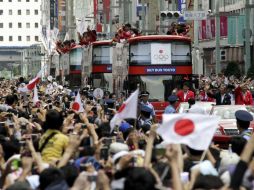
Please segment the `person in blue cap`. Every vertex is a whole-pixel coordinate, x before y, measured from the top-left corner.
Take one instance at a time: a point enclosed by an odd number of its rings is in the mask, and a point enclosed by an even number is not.
[[[145,105],[141,105],[140,112],[140,116],[138,122],[139,122],[139,126],[148,125],[152,126],[150,125],[152,125],[152,121],[151,117],[150,117],[153,111],[154,110],[149,107],[150,106]]]
[[[153,105],[148,101],[149,97],[149,95],[150,93],[146,91],[142,91],[140,94],[140,96],[141,102],[140,100],[141,105],[145,105],[152,109],[151,116],[149,117],[152,117],[155,122],[155,111]]]
[[[249,126],[250,126],[250,122],[253,120],[253,116],[247,111],[243,110],[239,110],[235,112],[235,115],[237,123],[237,127],[239,131],[239,136],[243,137],[244,139],[249,140],[251,136],[251,131],[248,130]]]
[[[178,100],[178,97],[176,95],[172,95],[168,97],[168,100],[170,104],[166,107],[164,112],[165,114],[169,114],[176,113],[176,109]]]

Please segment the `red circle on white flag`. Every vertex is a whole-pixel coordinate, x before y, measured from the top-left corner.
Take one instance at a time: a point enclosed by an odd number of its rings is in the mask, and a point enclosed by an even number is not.
[[[119,107],[118,113],[121,113],[124,109],[126,106],[127,105],[123,103],[120,108]]]
[[[178,120],[175,124],[174,129],[176,134],[177,133],[178,135],[185,136],[186,136],[190,134],[194,131],[195,126],[192,120],[188,119],[180,119],[182,120]]]
[[[77,111],[81,108],[80,107],[79,103],[75,102],[74,102],[72,106],[72,109]]]

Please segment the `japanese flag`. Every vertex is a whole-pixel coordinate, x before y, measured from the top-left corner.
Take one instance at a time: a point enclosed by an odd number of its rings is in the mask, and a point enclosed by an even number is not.
[[[130,118],[137,118],[137,111],[138,97],[139,91],[138,89],[133,93],[132,93],[130,97],[122,104],[118,111],[111,120],[110,122],[111,132],[112,132],[115,126],[120,124],[123,119]]]
[[[210,143],[217,128],[219,121],[219,117],[215,116],[196,114],[163,114],[163,120],[162,125],[158,128],[157,132],[163,138],[166,143],[185,144],[194,149],[199,150],[204,150],[208,148]]]
[[[26,86],[18,88],[18,92],[21,93],[21,92],[25,93],[33,90],[38,83],[39,83],[42,76],[42,70],[40,70],[37,74],[37,76],[33,79],[30,81],[29,80],[29,84],[26,85]]]
[[[39,100],[38,96],[38,92],[37,87],[34,88],[33,97],[33,104],[36,105],[36,104]]]
[[[83,104],[81,100],[80,93],[78,92],[75,98],[75,100],[72,105],[72,109],[78,112],[84,112]]]

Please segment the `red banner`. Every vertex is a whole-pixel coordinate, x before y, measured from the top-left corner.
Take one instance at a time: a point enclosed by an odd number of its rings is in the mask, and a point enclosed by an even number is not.
[[[225,16],[221,16],[220,19],[220,36],[226,37],[228,32],[227,31],[227,17]]]
[[[94,0],[94,17],[96,18],[96,22],[97,20],[98,6],[98,0]]]
[[[203,20],[199,22],[199,39],[202,40],[207,39],[211,39],[215,37],[216,29],[216,24],[215,19],[211,19],[209,20]],[[225,16],[221,16],[220,19],[220,36],[223,37],[227,37],[228,33],[227,28],[227,17]]]
[[[110,13],[110,0],[104,0],[103,3],[103,8],[105,12],[106,18],[106,23],[108,24],[109,23]]]

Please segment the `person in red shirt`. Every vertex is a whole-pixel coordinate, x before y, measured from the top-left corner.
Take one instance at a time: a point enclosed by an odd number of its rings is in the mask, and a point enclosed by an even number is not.
[[[239,85],[235,90],[235,104],[238,105],[253,105],[253,98],[251,92],[249,91],[246,83],[242,84],[244,85]]]
[[[187,101],[191,98],[195,99],[194,92],[193,93],[190,89],[189,91],[189,87],[187,83],[184,83],[183,86],[183,90],[179,90],[177,93],[177,96],[179,100],[179,102],[189,102]]]
[[[200,101],[205,102],[214,102],[215,101],[214,98],[212,98],[207,95],[207,91],[203,90],[200,92]]]

